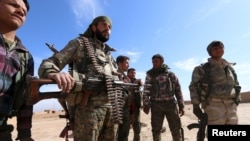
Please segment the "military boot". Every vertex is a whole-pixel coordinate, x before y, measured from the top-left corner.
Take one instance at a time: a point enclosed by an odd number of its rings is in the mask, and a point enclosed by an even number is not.
[[[153,141],[161,141],[161,133],[153,133]]]
[[[140,141],[140,135],[139,134],[135,134],[133,140],[134,141]]]
[[[184,141],[184,132],[182,127],[178,132],[174,133],[173,131],[172,134],[173,141]]]
[[[12,141],[11,131],[12,132],[14,128],[12,125],[3,125],[1,126],[0,127],[0,141]]]

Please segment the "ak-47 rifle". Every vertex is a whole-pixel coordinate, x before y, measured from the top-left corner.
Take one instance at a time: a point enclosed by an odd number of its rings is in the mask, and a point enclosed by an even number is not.
[[[35,77],[27,80],[28,86],[28,104],[34,105],[35,104],[41,100],[45,99],[56,98],[65,98],[66,96],[66,94],[64,94],[60,91],[46,92],[41,92],[40,89],[41,86],[51,84],[56,84],[56,82],[50,79],[39,79]]]
[[[45,43],[49,48],[52,52],[56,53],[60,52],[56,49],[55,49],[53,44],[51,45],[47,43]]]
[[[207,122],[208,118],[206,113],[204,113],[206,112],[202,113],[201,119],[199,119],[198,123],[192,123],[187,126],[188,129],[190,130],[194,128],[198,128],[197,137],[197,141],[204,141],[206,132]]]
[[[35,104],[40,101],[46,99],[56,98],[60,98],[65,99],[67,95],[68,94],[62,93],[62,91],[43,92],[40,91],[41,86],[46,85],[52,84],[56,84],[56,82],[50,79],[40,79],[36,77],[34,77],[27,80],[28,86],[28,104],[32,104],[31,105]],[[81,82],[84,87],[85,87],[90,90],[94,88],[92,87],[96,88],[97,87],[93,85],[100,85],[101,83],[104,84],[102,79],[96,78],[90,78],[86,79]],[[138,87],[138,84],[132,83],[125,83],[122,81],[118,81],[114,80],[113,83],[122,87]],[[88,99],[89,95],[85,98]],[[80,82],[75,82],[79,84]]]

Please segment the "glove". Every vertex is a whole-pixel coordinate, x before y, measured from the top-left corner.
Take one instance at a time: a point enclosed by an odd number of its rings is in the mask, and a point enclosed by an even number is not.
[[[236,105],[239,105],[240,101],[241,103],[241,98],[239,96],[235,98],[234,101]]]
[[[200,119],[202,115],[203,112],[202,111],[199,105],[197,104],[193,104],[193,112],[198,119]]]

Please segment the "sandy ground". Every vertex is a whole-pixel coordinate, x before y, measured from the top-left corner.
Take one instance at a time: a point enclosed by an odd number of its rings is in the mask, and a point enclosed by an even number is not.
[[[65,126],[66,124],[66,120],[64,119],[59,118],[60,113],[61,114],[65,114],[61,111],[54,111],[53,113],[41,112],[34,113],[33,120],[32,134],[33,138],[37,141],[65,141],[65,138],[60,138],[59,135],[62,130]],[[184,131],[184,135],[185,141],[195,141],[196,137],[197,129],[188,130],[187,126],[188,124],[197,122],[197,120],[193,114],[192,113],[192,105],[188,104],[185,108],[185,115],[181,118],[182,120],[183,127]],[[141,137],[141,141],[153,141],[152,137],[150,121],[150,115],[145,115],[142,111],[141,114],[141,120],[142,122],[147,124],[147,126],[143,127],[142,126]],[[239,124],[250,124],[250,103],[243,103],[238,106],[239,119]],[[167,129],[166,132],[162,133],[162,141],[172,141],[171,135],[169,131],[168,125],[166,120],[164,120],[164,125]],[[129,137],[129,141],[133,141],[133,131],[131,128]],[[17,119],[13,118],[9,120],[9,124],[10,123],[15,125]],[[14,131],[12,135],[14,140],[16,136],[16,131]],[[73,141],[73,137],[69,137],[69,141]]]

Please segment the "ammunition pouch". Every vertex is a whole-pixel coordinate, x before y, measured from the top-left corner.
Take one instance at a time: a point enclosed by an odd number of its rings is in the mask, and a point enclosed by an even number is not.
[[[80,103],[81,100],[83,96],[83,92],[78,92],[76,93],[69,93],[66,98],[65,101],[66,101],[68,106],[74,106]]]
[[[105,90],[105,81],[88,81],[84,83],[84,89],[87,90],[97,92]]]

